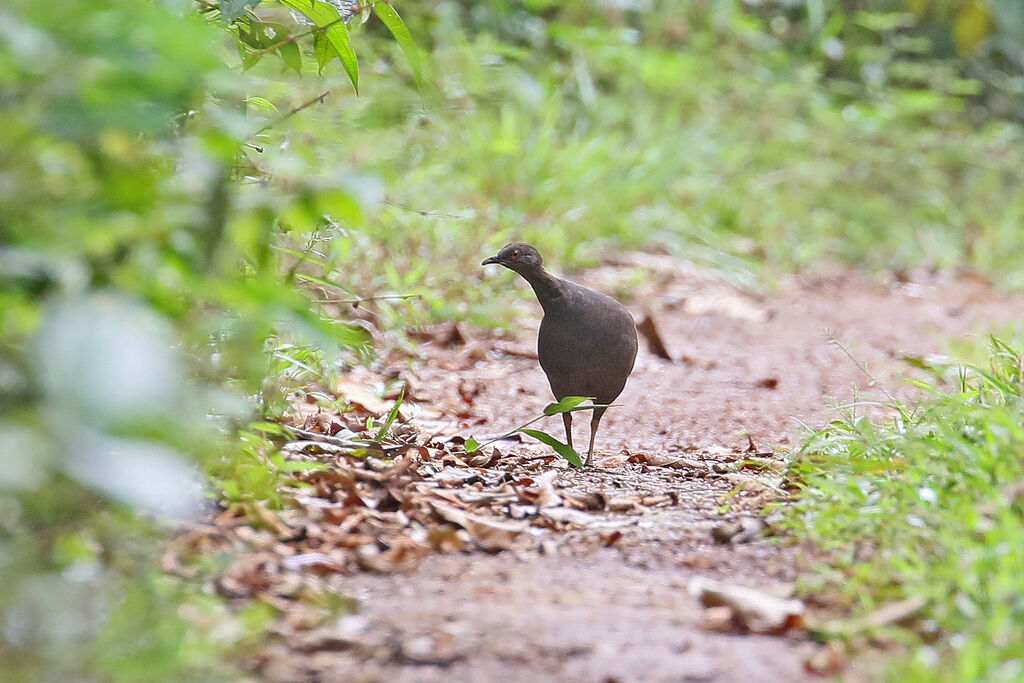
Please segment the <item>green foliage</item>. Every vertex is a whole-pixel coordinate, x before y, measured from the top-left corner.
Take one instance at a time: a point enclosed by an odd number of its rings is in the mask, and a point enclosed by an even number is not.
[[[911,630],[891,629],[886,635],[912,647],[912,656],[894,661],[892,679],[921,681],[1020,680],[1024,634],[1019,627],[1024,619],[1024,573],[1020,572],[1024,524],[1024,347],[992,340],[988,366],[934,367],[939,386],[927,386],[932,395],[916,409],[902,408],[906,417],[881,426],[851,412],[807,440],[790,473],[799,486],[799,501],[787,512],[790,527],[829,550],[836,566],[822,574],[852,599],[857,609],[868,612],[894,600],[912,596],[928,600],[923,624],[933,623],[938,629]]]
[[[546,432],[526,428],[542,419],[559,414],[590,410],[596,407],[612,407],[616,404],[594,404],[587,406],[580,405],[586,401],[593,401],[594,397],[568,396],[555,403],[548,404],[543,410],[541,416],[535,418],[507,433],[487,441],[482,444],[471,438],[466,440],[465,447],[467,453],[472,453],[487,445],[509,437],[517,433],[521,433],[538,440],[554,449],[558,455],[565,459],[574,467],[579,468],[583,466],[580,455],[569,445],[560,441]]]
[[[5,581],[0,589],[0,604],[6,628],[0,640],[0,681],[100,680],[130,683],[146,681],[237,681],[237,672],[221,660],[225,652],[237,651],[260,629],[229,613],[216,597],[201,594],[193,585],[162,573],[153,560],[158,538],[150,527],[124,510],[112,509],[68,481],[55,481],[46,493],[26,502],[16,519],[7,516],[0,537]],[[216,631],[198,627],[197,623],[219,624]],[[27,525],[29,533],[17,533],[20,525]]]
[[[561,442],[552,436],[544,432],[532,429],[527,429],[522,427],[517,430],[538,440],[554,449],[559,455],[570,463],[573,467],[582,468],[582,461],[578,453],[571,447],[565,443]]]
[[[310,42],[320,73],[336,58],[341,63],[355,91],[359,90],[359,73],[357,57],[350,40],[349,24],[356,15],[361,14],[365,23],[371,9],[391,33],[407,57],[419,84],[423,85],[422,75],[424,59],[414,43],[410,32],[394,8],[382,0],[371,0],[362,4],[353,1],[297,0],[276,0],[291,10],[291,18],[313,27],[306,31],[294,31],[293,27],[274,21],[273,13],[255,10],[262,0],[220,0],[218,5],[200,1],[200,12],[228,24],[238,39],[237,47],[244,67],[248,69],[256,65],[265,55],[274,54],[299,75],[303,70],[302,44],[307,38]]]
[[[378,442],[385,438],[398,415],[405,395],[405,385],[403,385],[397,398],[393,406],[389,412],[385,421],[374,436],[373,440]]]
[[[322,232],[316,248],[348,275],[348,284],[362,293],[419,295],[423,298],[377,302],[376,323],[393,328],[459,318],[485,324],[507,322],[515,313],[509,302],[522,297],[510,274],[477,274],[482,254],[514,238],[534,242],[555,266],[567,270],[593,265],[607,251],[635,248],[657,249],[719,270],[745,285],[769,282],[780,272],[806,272],[840,263],[875,269],[931,268],[942,271],[975,270],[1010,288],[1024,285],[1019,225],[1024,218],[1024,136],[1019,125],[993,119],[978,129],[964,116],[973,96],[888,80],[872,90],[844,88],[825,61],[773,36],[769,24],[727,3],[693,3],[670,11],[658,3],[648,12],[616,12],[591,3],[572,2],[530,11],[511,3],[479,3],[404,10],[410,26],[435,46],[430,60],[439,79],[438,107],[422,108],[412,81],[369,99],[337,101],[338,112],[316,111],[299,123],[314,140],[318,131],[352,124],[363,136],[347,151],[325,143],[317,154],[338,165],[357,158],[361,169],[382,178],[387,202],[354,230]],[[368,35],[365,62],[396,64],[387,73],[403,73],[403,59],[387,36]]]
[[[594,397],[569,396],[571,397],[566,397],[559,401],[548,405],[544,408],[543,413],[546,416],[550,416],[563,413],[572,412],[576,409],[583,403],[588,400],[594,400]]]
[[[302,72],[314,36],[348,40],[342,21],[304,33],[280,10],[255,14],[256,2],[197,3],[202,16],[172,3],[73,0],[60,5],[17,0],[0,10],[0,417],[0,568],[2,572],[0,654],[6,674],[18,680],[206,680],[235,677],[217,659],[247,639],[249,630],[196,586],[161,575],[154,563],[164,518],[188,521],[207,511],[211,483],[228,503],[281,502],[280,488],[296,467],[280,458],[265,422],[244,428],[261,414],[279,414],[287,390],[345,359],[356,362],[370,350],[366,329],[313,310],[300,280],[340,288],[301,246],[322,223],[340,227],[360,218],[364,196],[356,195],[349,174],[318,175],[317,160],[300,153],[278,156],[297,177],[288,183],[256,169],[247,153],[282,139],[281,125],[317,99],[284,110],[258,92],[262,80],[236,68],[275,53],[278,67]],[[305,16],[320,17],[329,5],[299,2]],[[338,43],[336,49],[355,84],[355,72]],[[224,49],[226,35],[243,59]]]
[[[969,115],[978,122],[993,117],[1024,121],[1024,7],[1018,0],[869,0],[860,3],[847,0],[812,0],[797,3],[780,0],[770,0],[756,7],[757,15],[763,18],[773,37],[810,58],[818,60],[828,77],[827,84],[841,97],[873,98],[890,86],[963,97],[969,104]]]
[[[304,15],[315,24],[320,31],[315,35],[327,45],[318,45],[316,50],[318,62],[321,71],[334,54],[341,61],[354,88],[358,93],[358,67],[355,53],[351,46],[345,20],[336,8],[328,3],[315,0],[279,0],[286,6]]]

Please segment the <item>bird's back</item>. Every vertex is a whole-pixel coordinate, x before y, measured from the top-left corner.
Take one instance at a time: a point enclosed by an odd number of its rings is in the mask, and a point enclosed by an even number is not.
[[[618,302],[605,295],[564,280],[560,283],[565,298],[557,305],[546,306],[538,337],[538,356],[556,399],[574,395],[597,397],[597,403],[610,403],[620,394],[633,367],[637,351],[637,334],[632,315]]]

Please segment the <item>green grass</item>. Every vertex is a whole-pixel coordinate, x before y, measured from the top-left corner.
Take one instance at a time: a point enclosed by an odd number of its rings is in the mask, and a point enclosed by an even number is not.
[[[903,598],[925,598],[928,606],[914,623],[879,630],[868,635],[909,647],[909,654],[890,660],[888,681],[1019,681],[1024,674],[1024,462],[1024,347],[993,340],[986,365],[935,368],[938,386],[920,385],[930,393],[916,409],[894,404],[898,417],[878,426],[862,416],[846,415],[809,439],[793,465],[792,476],[799,483],[798,502],[788,510],[788,524],[795,533],[820,545],[831,555],[830,567],[822,567],[819,578],[847,595],[857,612],[865,613]]]
[[[392,71],[363,74],[372,99],[345,96],[341,73],[328,76],[339,84],[330,105],[303,111],[289,151],[275,147],[283,133],[270,133],[261,162],[267,169],[285,165],[299,141],[325,172],[353,172],[376,177],[391,204],[367,208],[359,220],[323,230],[321,247],[338,270],[333,275],[361,294],[418,293],[425,298],[380,306],[391,327],[457,317],[485,323],[508,319],[511,275],[483,277],[478,260],[512,238],[535,242],[550,262],[569,270],[594,264],[604,252],[617,249],[657,249],[721,270],[743,281],[768,284],[781,273],[806,271],[837,263],[869,269],[924,267],[977,270],[1008,287],[1024,286],[1024,257],[1017,247],[1024,210],[1024,133],[1015,125],[996,122],[974,129],[959,116],[963,101],[922,90],[883,89],[870,98],[851,102],[831,94],[819,64],[788,54],[741,16],[720,30],[701,22],[696,9],[690,34],[668,39],[653,18],[635,35],[617,26],[545,24],[549,50],[528,50],[455,26],[435,27],[433,62],[439,88],[423,105],[410,84],[395,88]],[[265,95],[284,109],[324,84],[266,81]],[[387,56],[398,48],[360,34],[368,53]]]

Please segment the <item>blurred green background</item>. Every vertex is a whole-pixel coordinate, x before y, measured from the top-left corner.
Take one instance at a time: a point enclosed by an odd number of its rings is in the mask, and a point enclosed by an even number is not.
[[[73,0],[60,3],[14,0],[0,8],[0,513],[0,675],[10,680],[207,680],[233,677],[229,656],[258,642],[265,613],[231,610],[193,585],[161,574],[154,559],[170,519],[189,520],[217,503],[280,505],[273,433],[260,419],[280,414],[286,391],[373,355],[370,336],[346,305],[311,306],[310,300],[420,295],[374,302],[377,325],[400,332],[415,325],[452,318],[499,326],[513,315],[509,276],[482,279],[479,258],[513,238],[535,242],[550,261],[567,270],[592,264],[618,249],[655,249],[717,270],[750,287],[771,287],[780,275],[849,265],[867,270],[922,268],[977,274],[1006,289],[1024,286],[1024,128],[1024,4],[1016,0],[649,0],[396,3],[417,49],[380,8],[334,3],[353,21],[343,30],[334,5],[307,3],[319,30],[278,2]]]

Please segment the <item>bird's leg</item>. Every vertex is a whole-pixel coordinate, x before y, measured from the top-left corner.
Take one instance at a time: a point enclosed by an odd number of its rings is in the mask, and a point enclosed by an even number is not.
[[[596,434],[600,421],[606,409],[603,408],[593,410],[593,416],[591,420],[590,427],[591,434],[587,456],[584,465],[589,467],[593,453]]]
[[[562,414],[568,447],[572,448],[572,416],[570,412],[566,412]]]

